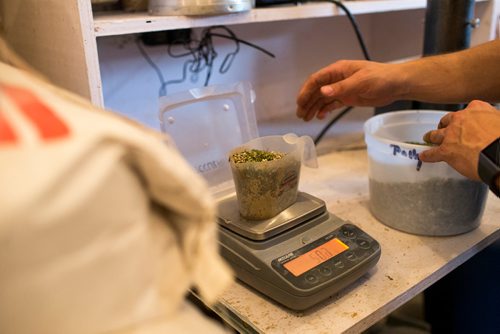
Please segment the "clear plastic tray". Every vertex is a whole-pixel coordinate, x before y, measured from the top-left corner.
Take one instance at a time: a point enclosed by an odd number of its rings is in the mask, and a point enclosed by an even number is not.
[[[248,82],[240,82],[229,85],[217,85],[193,89],[180,93],[162,97],[160,101],[160,111],[159,116],[162,130],[171,136],[180,152],[197,171],[206,179],[215,198],[220,199],[230,194],[234,193],[235,189],[228,160],[228,154],[232,149],[258,137],[258,132],[254,108],[255,94]]]

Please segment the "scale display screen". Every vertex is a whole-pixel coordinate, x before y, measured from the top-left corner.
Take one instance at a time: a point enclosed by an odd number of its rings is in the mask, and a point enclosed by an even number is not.
[[[347,245],[337,238],[335,238],[323,244],[294,259],[282,265],[295,276],[299,276],[304,273],[350,248]]]

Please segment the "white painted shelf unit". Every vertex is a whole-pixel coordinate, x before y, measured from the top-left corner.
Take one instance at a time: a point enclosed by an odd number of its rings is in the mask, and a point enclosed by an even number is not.
[[[175,29],[203,27],[215,25],[230,25],[250,23],[292,20],[346,15],[341,9],[329,2],[313,2],[295,6],[282,6],[254,9],[248,12],[222,15],[195,17],[181,16],[151,16],[146,13],[133,13],[113,12],[93,13],[90,0],[63,1],[57,0],[45,0],[42,5],[36,0],[26,0],[20,1],[0,0],[1,25],[7,39],[18,53],[55,83],[61,86],[88,98],[96,105],[103,107],[102,83],[100,74],[97,38],[109,36]],[[344,1],[345,6],[354,14],[365,14],[420,9],[426,8],[426,0],[367,0],[363,1]],[[499,0],[479,0],[475,2],[486,2],[488,6],[486,17],[487,21],[483,40],[491,37],[493,15],[497,10]]]
[[[254,9],[248,12],[222,15],[195,17],[181,16],[151,16],[146,13],[95,13],[94,18],[94,30],[96,37],[153,31],[210,26],[215,25],[227,25],[251,23],[290,20],[336,16],[346,14],[339,8],[328,1],[307,3],[294,6],[280,6]],[[375,1],[345,1],[345,5],[353,15],[425,8],[427,0],[391,0]]]

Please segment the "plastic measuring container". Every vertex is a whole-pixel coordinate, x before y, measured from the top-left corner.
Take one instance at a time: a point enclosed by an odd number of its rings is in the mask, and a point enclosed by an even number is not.
[[[316,152],[313,140],[308,136],[299,137],[292,133],[281,136],[269,136],[256,138],[234,149],[229,154],[230,158],[237,153],[254,150],[284,154],[280,159],[266,161],[236,162],[231,158],[229,159],[236,190],[239,208],[241,216],[249,220],[260,220],[272,218],[295,202],[297,198],[300,173],[302,163],[310,167],[317,167]]]

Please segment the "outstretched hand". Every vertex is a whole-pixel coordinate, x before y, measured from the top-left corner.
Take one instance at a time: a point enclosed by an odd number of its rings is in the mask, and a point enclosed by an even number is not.
[[[297,116],[307,121],[316,117],[323,120],[327,113],[344,106],[382,106],[390,103],[401,97],[405,89],[404,80],[404,72],[399,64],[385,64],[367,61],[352,61],[342,60],[332,64],[311,75],[304,83],[298,95],[297,102]]]

